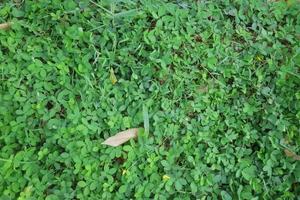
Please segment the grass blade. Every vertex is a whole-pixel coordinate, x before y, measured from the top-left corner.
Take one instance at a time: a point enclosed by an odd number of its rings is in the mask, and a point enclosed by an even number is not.
[[[149,120],[148,109],[144,104],[143,107],[143,115],[144,125],[145,133],[148,134],[149,134]]]

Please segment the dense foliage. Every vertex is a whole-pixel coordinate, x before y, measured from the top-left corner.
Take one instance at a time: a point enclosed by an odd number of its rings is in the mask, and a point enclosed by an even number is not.
[[[74,0],[42,0],[10,1],[0,2],[0,23],[12,22],[11,30],[0,30],[0,199],[127,199],[131,198],[144,199],[152,198],[161,199],[297,199],[300,194],[300,134],[300,4],[296,1],[204,1],[192,1],[108,0],[104,1]],[[118,147],[110,147],[100,144],[108,137],[120,131],[135,127],[142,127],[149,119],[149,132],[141,129],[138,138]]]

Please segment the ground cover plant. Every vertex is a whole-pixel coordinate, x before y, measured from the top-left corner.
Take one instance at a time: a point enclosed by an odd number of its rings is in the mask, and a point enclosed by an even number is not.
[[[300,191],[300,70],[300,3],[296,1],[206,1],[102,0],[69,0],[61,1],[57,0],[23,1],[15,0],[0,2],[0,23],[7,23],[0,32],[0,199],[164,199],[299,199]],[[138,137],[120,146],[112,147],[102,144],[104,140],[117,133],[132,128],[139,128]]]

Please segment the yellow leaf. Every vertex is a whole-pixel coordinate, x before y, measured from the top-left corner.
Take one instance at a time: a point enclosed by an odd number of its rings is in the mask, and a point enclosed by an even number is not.
[[[138,128],[133,128],[131,129],[130,129],[120,132],[113,136],[108,138],[101,144],[103,144],[115,147],[120,145],[124,143],[133,138],[137,138]]]
[[[110,70],[110,79],[113,85],[114,84],[117,82],[117,79],[114,73],[114,71],[112,67]]]
[[[28,187],[24,187],[26,188],[21,192],[19,198],[18,196],[18,200],[25,200],[30,198],[33,188],[32,186],[26,186]]]
[[[256,57],[258,61],[262,61],[264,59],[262,57],[258,55],[257,57],[256,55]]]
[[[163,180],[166,181],[170,179],[171,178],[167,175],[163,175]]]

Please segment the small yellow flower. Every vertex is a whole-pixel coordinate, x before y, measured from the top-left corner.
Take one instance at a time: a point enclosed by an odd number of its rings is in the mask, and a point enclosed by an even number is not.
[[[170,179],[171,178],[167,175],[163,175],[163,177],[162,177],[164,181],[166,181]]]
[[[125,169],[123,170],[122,171],[122,175],[125,175],[127,172],[127,170]]]

